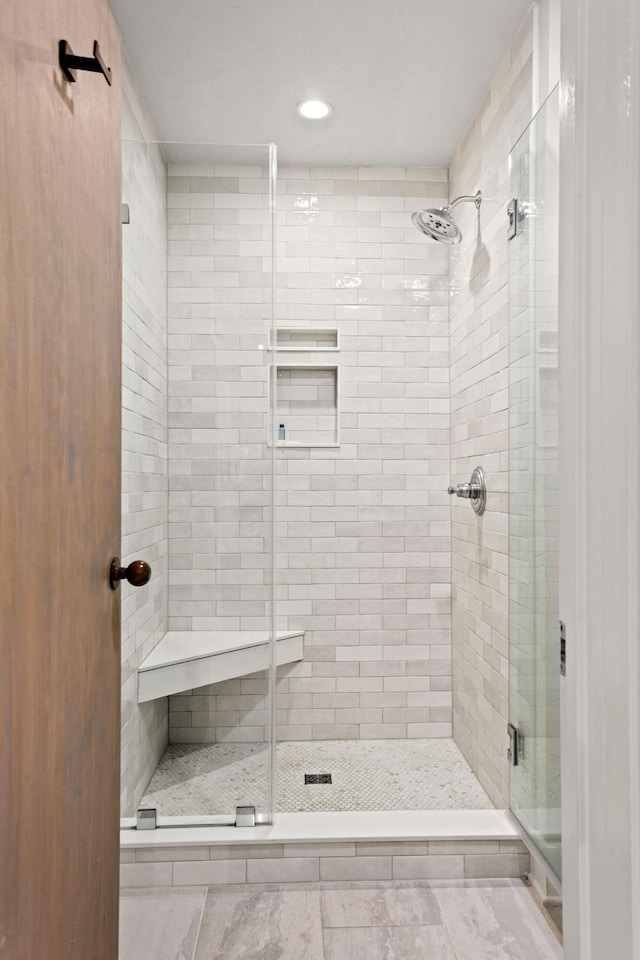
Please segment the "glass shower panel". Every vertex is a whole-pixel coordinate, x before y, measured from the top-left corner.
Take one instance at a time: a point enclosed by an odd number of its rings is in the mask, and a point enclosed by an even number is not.
[[[560,653],[558,611],[558,140],[558,92],[554,90],[510,154],[510,227],[509,260],[510,282],[509,366],[510,372],[509,474],[510,712],[511,734],[510,809],[559,879],[561,872],[560,815]]]
[[[151,768],[152,775],[134,807],[156,807],[160,821],[235,822],[237,806],[255,807],[256,823],[272,820],[273,748],[274,605],[273,588],[274,452],[270,388],[274,316],[275,147],[202,145],[165,142],[160,145],[166,167],[166,487],[166,595],[156,597],[157,619],[165,624],[139,649],[138,698],[159,692],[155,703],[128,704],[133,711],[147,711],[139,720],[166,747]],[[144,170],[128,180],[131,196],[126,196],[132,225],[144,204]],[[125,395],[135,417],[145,418],[144,390],[141,398]],[[144,342],[147,305],[141,303],[140,316],[132,321]],[[140,497],[124,505],[144,512],[146,479],[142,477]],[[124,143],[124,156],[134,160],[141,145]],[[139,249],[134,260],[144,268],[151,249]],[[130,354],[127,360],[143,369],[143,363]],[[145,751],[144,738],[139,738],[138,750]],[[135,466],[144,474],[143,459]]]

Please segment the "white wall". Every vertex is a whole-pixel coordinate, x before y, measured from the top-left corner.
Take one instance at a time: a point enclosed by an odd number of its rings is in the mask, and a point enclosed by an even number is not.
[[[562,26],[560,340],[561,374],[561,545],[560,610],[567,627],[567,675],[564,685],[563,746],[563,819],[565,954],[568,960],[601,960],[604,956],[632,960],[640,956],[640,514],[637,483],[640,470],[639,318],[640,290],[640,8],[636,0],[602,3],[564,0]]]
[[[122,558],[124,565],[139,557],[152,565],[152,579],[147,586],[135,589],[125,582],[120,587],[122,599],[122,815],[131,815],[166,745],[168,733],[167,700],[137,704],[137,667],[167,631],[167,513],[168,507],[167,446],[166,167],[161,149],[151,142],[156,135],[128,63],[123,58],[123,201],[129,204],[131,223],[123,226],[123,415],[122,452]]]

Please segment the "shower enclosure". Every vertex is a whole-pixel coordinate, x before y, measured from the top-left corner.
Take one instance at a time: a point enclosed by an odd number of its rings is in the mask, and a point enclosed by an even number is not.
[[[510,610],[510,808],[557,878],[561,877],[560,810],[560,627],[558,621],[558,175],[558,88],[554,89],[510,154],[510,238],[509,249],[510,287],[510,409],[509,432],[510,459],[509,574]]]
[[[143,598],[127,587],[123,592],[122,815],[131,818],[139,807],[153,807],[156,791],[164,790],[162,814],[222,823],[235,823],[237,806],[252,807],[256,822],[270,822],[273,808],[274,690],[276,657],[294,656],[289,639],[276,651],[274,592],[274,386],[273,380],[276,151],[274,146],[228,146],[128,141],[123,143],[123,229],[124,320],[123,553],[125,563],[137,556],[150,562],[154,574]],[[163,754],[172,760],[149,781]],[[229,775],[229,765],[240,757],[245,761]]]
[[[123,146],[124,351],[123,562],[144,558],[154,568],[151,582],[140,591],[123,588],[122,812],[131,825],[139,808],[157,809],[159,822],[235,822],[237,807],[252,807],[256,822],[271,822],[274,812],[488,809],[493,805],[452,738],[448,460],[448,248],[417,235],[409,216],[416,206],[447,206],[447,171],[427,168],[388,169],[372,181],[370,168],[284,168],[279,179],[278,247],[275,241],[276,148],[173,144],[130,138]],[[275,729],[280,793],[274,802]],[[280,301],[276,326],[276,280]]]

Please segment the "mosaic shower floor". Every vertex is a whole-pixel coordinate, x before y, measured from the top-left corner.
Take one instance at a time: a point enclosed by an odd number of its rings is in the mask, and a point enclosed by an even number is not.
[[[453,740],[449,739],[318,741],[282,742],[276,747],[277,791],[277,809],[284,812],[375,810],[491,809],[493,805]],[[160,815],[204,815],[233,814],[237,805],[254,804],[258,810],[265,808],[268,753],[263,744],[227,744],[169,745],[158,766],[139,805],[156,807]],[[305,784],[305,774],[328,774],[332,774],[332,784]]]

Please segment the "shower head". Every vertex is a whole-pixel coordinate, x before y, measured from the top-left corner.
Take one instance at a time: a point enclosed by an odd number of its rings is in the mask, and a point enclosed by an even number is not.
[[[479,210],[483,195],[478,191],[475,196],[461,196],[442,208],[432,208],[419,211],[412,214],[412,221],[419,230],[427,236],[439,242],[450,244],[460,243],[462,237],[461,231],[454,219],[452,213],[453,207],[460,202],[473,201]]]
[[[443,208],[434,208],[418,211],[412,214],[412,221],[419,230],[427,236],[437,241],[449,244],[459,243],[461,239],[461,232],[452,215],[451,206],[447,205]]]

